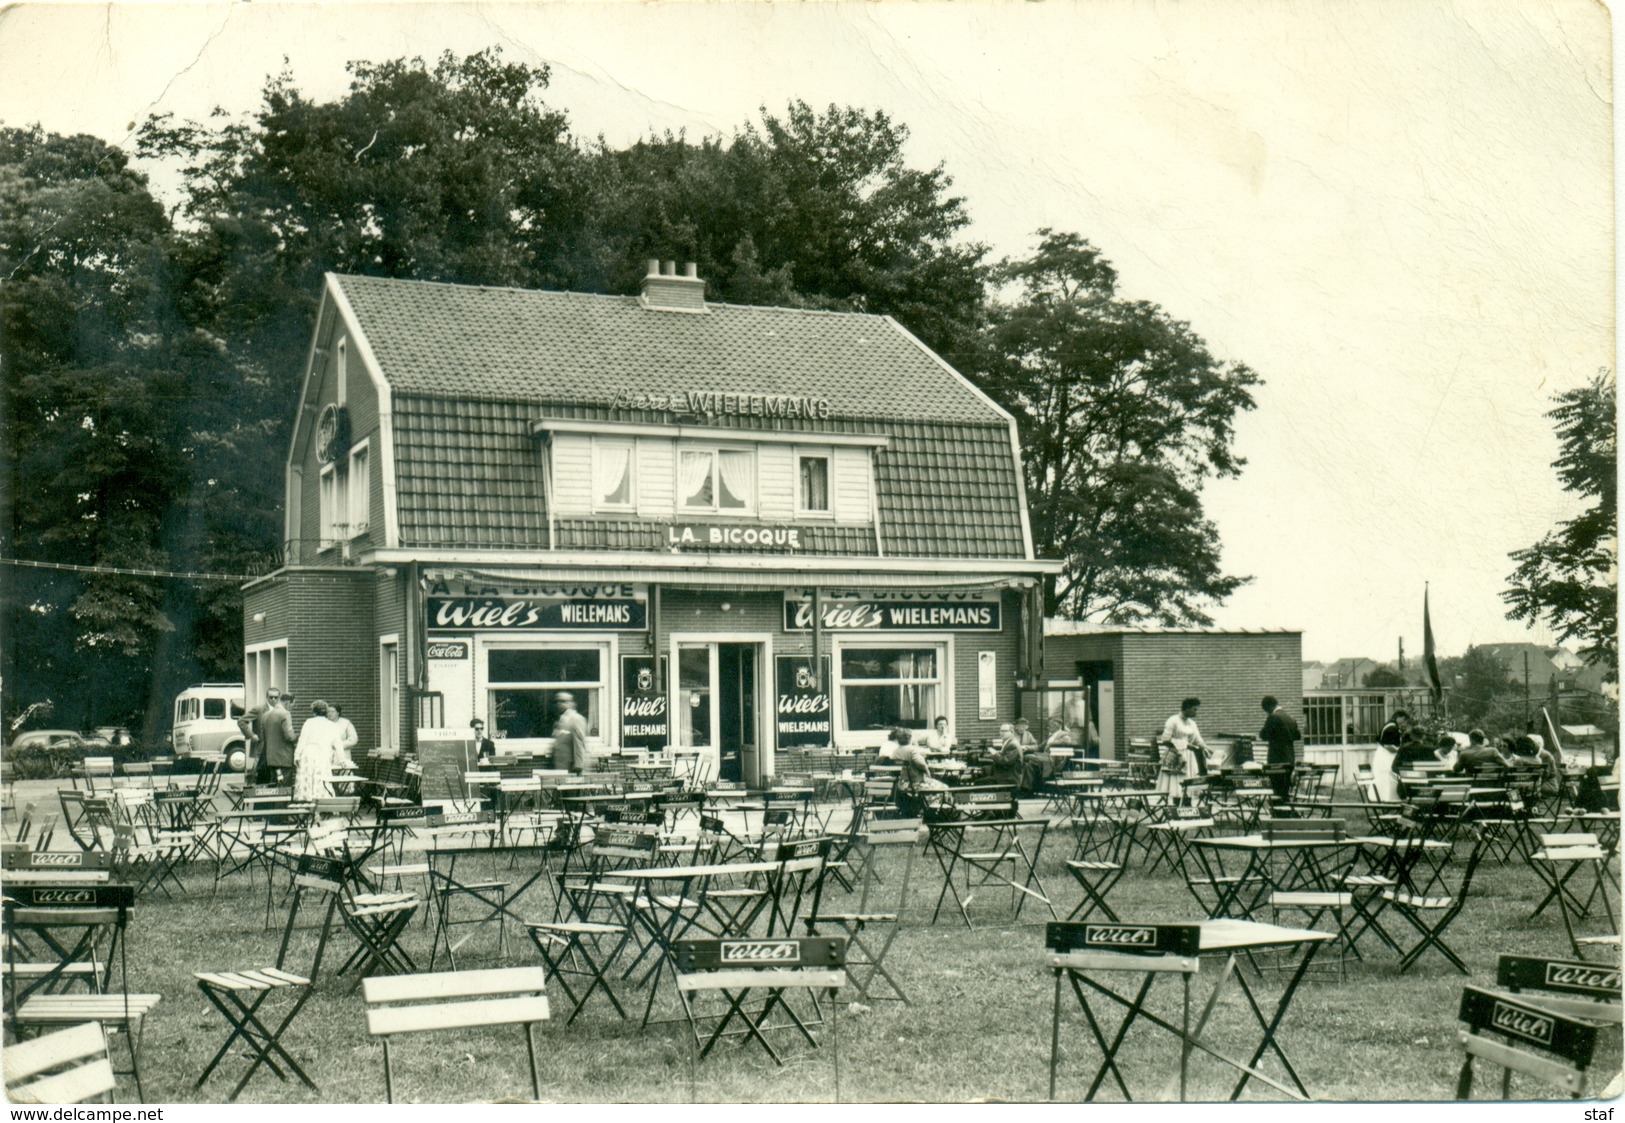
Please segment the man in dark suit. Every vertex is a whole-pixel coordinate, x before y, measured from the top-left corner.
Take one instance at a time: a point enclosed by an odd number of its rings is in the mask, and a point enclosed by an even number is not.
[[[1291,775],[1290,768],[1295,762],[1295,743],[1302,737],[1298,725],[1291,716],[1278,709],[1278,700],[1273,696],[1264,696],[1261,705],[1267,717],[1258,737],[1267,743],[1267,764],[1272,765],[1283,765],[1288,767],[1271,771],[1270,778],[1277,800],[1284,801],[1290,798]]]

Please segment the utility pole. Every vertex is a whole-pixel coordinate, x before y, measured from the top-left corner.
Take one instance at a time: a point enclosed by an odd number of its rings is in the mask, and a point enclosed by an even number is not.
[[[1530,679],[1529,656],[1527,650],[1523,654],[1524,688],[1524,712],[1526,732],[1531,731],[1530,702]]]
[[[1405,675],[1405,661],[1403,637],[1398,637],[1398,672],[1403,682]]]

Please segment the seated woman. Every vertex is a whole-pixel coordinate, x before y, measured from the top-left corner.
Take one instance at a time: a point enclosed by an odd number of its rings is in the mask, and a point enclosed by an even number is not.
[[[901,767],[895,789],[895,800],[899,811],[907,818],[920,817],[924,804],[920,792],[947,790],[944,783],[929,775],[926,752],[923,745],[914,743],[910,731],[903,728],[896,728],[887,736],[892,748],[891,759]]]
[[[1543,794],[1552,795],[1560,789],[1562,781],[1562,770],[1555,756],[1533,735],[1524,735],[1513,739],[1511,747],[1511,762],[1514,767],[1534,768],[1539,769]]]

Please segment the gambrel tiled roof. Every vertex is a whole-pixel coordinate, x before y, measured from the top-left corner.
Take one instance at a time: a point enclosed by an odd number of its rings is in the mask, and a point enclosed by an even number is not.
[[[399,392],[511,400],[610,403],[618,393],[695,391],[827,397],[836,416],[992,423],[1004,419],[970,388],[944,371],[939,361],[885,316],[711,304],[703,315],[643,308],[638,298],[444,284],[345,275],[334,277],[363,325],[387,380]]]
[[[542,418],[661,422],[660,414],[611,408],[617,395],[687,391],[800,396],[828,399],[830,418],[789,420],[728,416],[711,419],[716,427],[887,436],[889,444],[875,453],[875,484],[884,554],[891,557],[1025,558],[1017,473],[1008,418],[893,322],[879,316],[709,305],[704,315],[647,309],[637,299],[474,287],[344,276],[335,278],[392,393],[400,545],[445,548],[644,550],[658,548],[659,523],[623,518],[557,519],[550,534],[532,424]],[[828,527],[807,539],[812,555],[875,555],[873,528]]]

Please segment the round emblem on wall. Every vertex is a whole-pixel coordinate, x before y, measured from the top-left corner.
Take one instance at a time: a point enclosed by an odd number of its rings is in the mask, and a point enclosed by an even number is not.
[[[319,416],[316,429],[317,454],[320,461],[326,463],[341,457],[348,452],[350,437],[350,426],[347,408],[331,402],[324,408]]]

